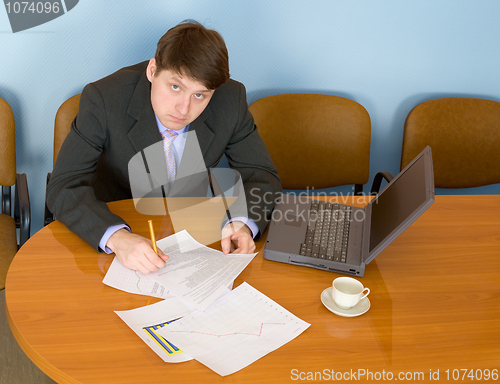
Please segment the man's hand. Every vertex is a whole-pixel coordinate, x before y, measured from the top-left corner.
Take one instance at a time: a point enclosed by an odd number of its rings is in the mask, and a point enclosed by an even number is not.
[[[250,230],[243,222],[236,221],[225,226],[222,230],[222,235],[221,244],[223,253],[226,254],[232,253],[239,254],[246,254],[253,253],[256,247]]]
[[[159,269],[165,266],[165,262],[168,258],[158,247],[158,256],[154,251],[150,240],[136,234],[132,233],[125,229],[121,229],[112,234],[106,245],[113,251],[120,262],[126,267],[130,269],[139,271],[145,274]]]

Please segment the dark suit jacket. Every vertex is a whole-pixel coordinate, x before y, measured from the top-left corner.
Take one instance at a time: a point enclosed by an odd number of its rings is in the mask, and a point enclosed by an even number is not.
[[[97,249],[100,240],[109,226],[125,223],[123,219],[111,213],[107,207],[106,202],[132,198],[128,170],[128,162],[137,153],[161,140],[150,99],[150,83],[145,74],[147,62],[124,68],[109,76],[86,86],[81,95],[79,112],[59,153],[47,191],[48,208],[70,229]],[[189,130],[196,133],[206,168],[215,167],[225,153],[231,167],[241,174],[247,199],[248,217],[255,221],[261,233],[265,229],[273,207],[275,194],[281,190],[278,175],[266,148],[257,131],[247,105],[245,87],[232,79],[215,91],[207,107],[199,117],[191,123]],[[189,152],[187,144],[180,166]]]

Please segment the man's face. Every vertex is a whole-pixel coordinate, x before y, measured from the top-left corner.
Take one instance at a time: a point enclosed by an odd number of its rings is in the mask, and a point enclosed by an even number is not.
[[[154,59],[151,59],[147,68],[147,76],[151,84],[151,101],[154,112],[162,124],[166,127],[173,130],[180,130],[193,121],[201,114],[208,104],[215,90],[209,90],[200,82],[192,79],[182,74],[169,70],[163,70],[156,74],[157,67]]]

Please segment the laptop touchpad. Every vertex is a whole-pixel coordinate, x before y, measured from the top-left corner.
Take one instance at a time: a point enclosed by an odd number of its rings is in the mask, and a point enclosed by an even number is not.
[[[304,220],[299,216],[296,215],[292,213],[285,213],[285,216],[283,222],[286,225],[297,227],[301,227],[302,224]]]

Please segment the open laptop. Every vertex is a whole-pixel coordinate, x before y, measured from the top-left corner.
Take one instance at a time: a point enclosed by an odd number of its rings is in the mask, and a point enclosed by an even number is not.
[[[434,201],[434,180],[431,148],[427,147],[374,198],[363,208],[311,199],[290,195],[283,195],[283,199],[276,206],[272,216],[264,253],[264,258],[271,260],[357,276],[363,276],[366,265],[370,262],[426,210]]]

